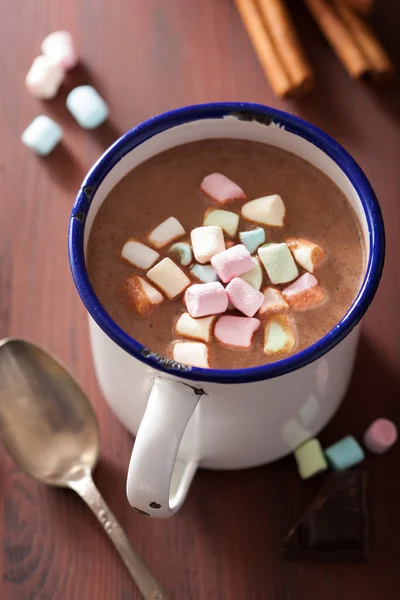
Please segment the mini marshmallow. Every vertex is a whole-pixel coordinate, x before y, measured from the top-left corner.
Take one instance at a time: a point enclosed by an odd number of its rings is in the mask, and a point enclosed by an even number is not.
[[[140,242],[130,238],[124,245],[121,252],[121,257],[138,268],[145,269],[149,269],[156,261],[160,257],[159,253]]]
[[[277,289],[270,287],[266,287],[263,292],[264,297],[264,301],[259,311],[259,315],[268,315],[272,313],[280,312],[288,308],[288,304],[284,299],[282,293]]]
[[[252,259],[254,266],[253,268],[242,275],[240,277],[245,281],[251,285],[257,290],[260,290],[262,283],[263,278],[263,274],[262,269],[260,265],[258,257],[252,257]]]
[[[57,94],[65,75],[64,68],[57,62],[50,57],[46,56],[37,56],[34,60],[28,73],[25,80],[25,85],[28,92],[34,97],[42,99],[53,99]]]
[[[220,278],[224,283],[228,283],[232,279],[241,275],[249,270],[253,269],[254,265],[252,258],[246,247],[240,244],[214,255],[211,259],[211,263]]]
[[[222,229],[218,226],[204,226],[196,228],[191,231],[191,240],[193,252],[196,259],[200,264],[208,263],[215,254],[223,252],[225,249],[225,243]]]
[[[311,273],[306,273],[285,289],[282,292],[285,299],[290,305],[293,310],[302,311],[312,308],[322,303],[325,299],[326,295],[322,288],[318,284],[317,280]]]
[[[259,246],[265,243],[265,232],[263,228],[259,227],[248,231],[244,231],[239,233],[239,238],[242,244],[244,244],[251,254],[255,252]]]
[[[331,468],[336,471],[343,471],[348,469],[363,461],[365,457],[364,453],[361,447],[353,436],[347,436],[325,449],[325,455]]]
[[[158,304],[163,301],[163,298],[159,291],[157,290],[141,277],[136,275],[130,277],[125,281],[124,290],[129,300],[133,305],[137,312],[142,315],[150,311],[154,305]]]
[[[264,300],[264,295],[240,277],[234,277],[226,287],[229,300],[235,308],[239,310],[248,317],[253,317],[261,306]]]
[[[153,230],[152,230],[148,236],[149,241],[155,248],[159,249],[165,246],[170,243],[175,239],[184,235],[185,231],[183,227],[179,221],[174,217],[170,217],[164,221]]]
[[[298,238],[300,239],[290,238],[285,241],[298,264],[311,273],[313,273],[315,268],[323,261],[325,254],[323,249],[318,245],[306,239]]]
[[[185,299],[187,310],[192,317],[200,317],[222,313],[226,311],[228,306],[228,296],[226,291],[220,282],[210,282],[212,283],[196,284],[192,285],[186,290]]]
[[[264,332],[264,345],[263,349],[266,354],[271,356],[279,354],[286,354],[292,351],[294,347],[296,339],[295,331],[291,321],[287,315],[283,314],[275,314],[267,323]]]
[[[367,430],[364,435],[364,444],[368,449],[371,452],[375,454],[383,454],[393,446],[397,440],[398,435],[396,425],[391,421],[385,418],[381,418],[374,421]]]
[[[109,112],[107,104],[95,89],[92,86],[86,85],[75,87],[68,95],[66,101],[66,106],[81,127],[87,129],[95,129],[105,122],[108,117]]]
[[[211,265],[205,265],[195,264],[190,270],[193,275],[199,280],[204,283],[208,283],[218,281],[218,276],[215,271]]]
[[[219,209],[208,208],[206,212],[204,217],[203,224],[205,226],[213,225],[220,226],[224,232],[233,237],[236,234],[239,222],[239,215],[233,212]]]
[[[218,319],[216,324],[214,333],[216,338],[223,344],[244,348],[248,348],[251,346],[253,334],[260,327],[260,322],[258,319],[254,318],[231,316],[223,316]]]
[[[188,266],[192,261],[192,252],[190,244],[183,242],[179,242],[174,244],[170,247],[169,252],[171,254],[179,261],[182,266]]]
[[[65,31],[57,31],[48,35],[43,41],[41,45],[41,50],[43,54],[48,56],[59,63],[64,69],[69,70],[73,68],[77,65],[79,58],[74,48],[71,35]]]
[[[197,339],[206,342],[210,342],[212,325],[215,319],[215,316],[210,316],[196,319],[191,317],[189,313],[185,312],[179,318],[175,326],[175,332],[180,336]]]
[[[208,349],[205,343],[199,342],[188,342],[175,342],[173,345],[173,359],[178,362],[191,366],[202,368],[209,368],[208,357]]]
[[[242,207],[241,213],[243,218],[247,220],[271,226],[282,227],[284,223],[285,211],[285,207],[281,197],[275,194],[256,199],[246,203]]]
[[[236,200],[246,200],[246,197],[242,189],[235,183],[225,176],[219,173],[214,173],[205,177],[201,183],[200,187],[203,192],[213,200],[223,205],[228,204]]]
[[[299,474],[302,479],[308,479],[327,470],[328,465],[320,443],[317,439],[313,438],[308,440],[295,450],[294,455],[298,468]]]
[[[58,124],[48,117],[44,115],[40,115],[34,119],[22,134],[21,139],[24,145],[28,147],[40,156],[46,156],[52,151],[61,140],[63,135],[63,130]]]
[[[146,273],[147,277],[161,289],[170,299],[174,298],[180,294],[190,285],[191,281],[186,275],[171,259],[167,257],[162,260]]]
[[[298,277],[298,270],[288,246],[284,243],[271,243],[260,247],[258,250],[258,254],[263,264],[272,283],[277,284],[289,282]]]

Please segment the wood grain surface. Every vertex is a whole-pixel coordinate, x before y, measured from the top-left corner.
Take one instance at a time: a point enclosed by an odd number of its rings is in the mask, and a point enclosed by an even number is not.
[[[354,378],[342,408],[320,438],[327,444],[348,433],[359,436],[374,417],[386,416],[400,423],[400,281],[399,277],[400,185],[400,84],[376,91],[349,79],[298,0],[291,1],[299,31],[318,75],[317,94],[299,103],[278,102],[271,93],[231,0],[0,0],[0,336],[22,336],[48,347],[72,368],[93,402],[100,420],[103,456],[94,476],[98,486],[150,568],[175,600],[353,600],[397,600],[400,596],[400,485],[399,480],[400,444],[384,457],[368,457],[365,463],[370,479],[371,557],[367,565],[317,565],[284,563],[280,558],[281,541],[319,486],[317,481],[301,482],[292,458],[255,470],[227,473],[199,472],[183,510],[169,521],[148,520],[132,512],[125,498],[125,478],[132,442],[101,398],[92,367],[85,310],[74,288],[67,261],[67,225],[73,198],[86,171],[119,134],[154,114],[185,104],[221,100],[255,101],[288,110],[306,118],[336,137],[357,159],[369,177],[383,206],[387,236],[387,260],[381,287],[366,318]],[[123,600],[140,598],[110,543],[82,502],[71,492],[46,488],[23,475],[0,447],[0,600]],[[72,32],[83,61],[56,100],[43,103],[27,96],[23,79],[45,35],[59,27]],[[92,82],[110,105],[111,121],[94,133],[81,130],[64,108],[67,90],[81,82]],[[20,144],[20,133],[39,112],[53,116],[65,129],[64,143],[49,158],[39,159]],[[400,65],[400,4],[394,0],[381,0],[373,21],[395,61]]]

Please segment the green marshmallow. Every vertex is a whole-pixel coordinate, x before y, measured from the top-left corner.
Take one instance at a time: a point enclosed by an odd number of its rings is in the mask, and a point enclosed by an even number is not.
[[[182,266],[188,266],[192,261],[192,255],[191,246],[187,243],[183,242],[179,242],[172,245],[169,250],[169,253],[179,261]]]
[[[294,454],[297,464],[300,476],[303,479],[308,479],[328,469],[328,464],[325,458],[320,442],[316,438],[311,438],[298,447],[295,451]]]

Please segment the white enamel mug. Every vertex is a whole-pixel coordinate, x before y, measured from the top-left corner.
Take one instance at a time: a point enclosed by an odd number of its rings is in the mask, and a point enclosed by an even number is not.
[[[100,387],[110,407],[129,432],[136,436],[127,478],[127,494],[130,504],[140,512],[152,517],[169,517],[182,505],[197,467],[215,469],[239,469],[252,467],[281,458],[310,436],[318,433],[329,421],[344,397],[354,365],[359,330],[357,326],[372,300],[380,279],[384,256],[384,232],[380,209],[372,189],[361,169],[343,148],[321,131],[296,117],[260,105],[240,103],[219,103],[182,108],[151,119],[126,133],[101,157],[84,180],[72,210],[69,233],[70,264],[77,289],[89,313],[90,333],[94,364]],[[300,156],[330,177],[345,194],[357,214],[365,240],[365,276],[356,299],[342,321],[321,340],[301,352],[272,364],[239,370],[219,370],[188,367],[157,355],[123,332],[102,308],[89,282],[85,262],[85,250],[95,215],[109,192],[130,170],[159,152],[183,143],[210,138],[231,138],[252,140],[272,145]],[[136,211],[140,219],[140,204]]]

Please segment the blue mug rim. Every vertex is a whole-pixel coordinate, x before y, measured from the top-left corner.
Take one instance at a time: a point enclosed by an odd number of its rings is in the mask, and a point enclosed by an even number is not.
[[[74,202],[69,223],[68,240],[69,261],[74,282],[81,298],[90,315],[108,337],[135,358],[153,368],[172,375],[194,381],[222,383],[242,383],[266,380],[289,373],[307,365],[326,354],[349,334],[366,312],[376,292],[382,273],[385,251],[385,232],[379,203],[367,178],[358,164],[334,139],[316,127],[296,116],[260,104],[239,102],[221,102],[187,106],[163,113],[147,120],[125,133],[103,154],[89,171],[82,184]],[[83,243],[86,218],[93,198],[99,186],[106,176],[125,155],[150,138],[172,127],[198,120],[222,118],[232,116],[245,120],[254,120],[267,125],[274,123],[312,143],[330,157],[348,177],[358,194],[365,214],[369,232],[370,252],[364,280],[352,305],[338,324],[316,343],[293,355],[273,363],[249,368],[226,370],[189,367],[157,355],[124,332],[111,318],[99,302],[90,283],[86,268]]]

